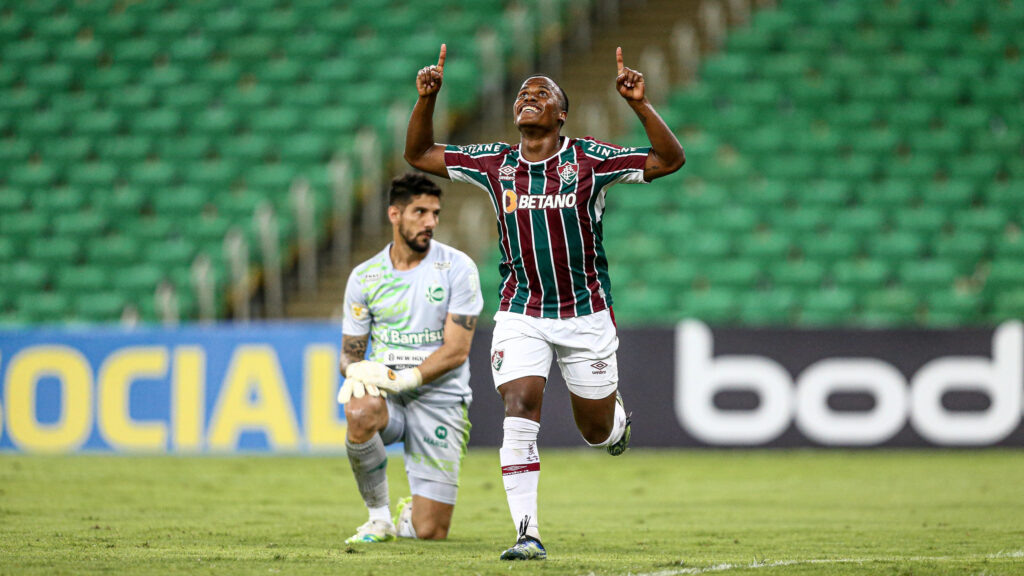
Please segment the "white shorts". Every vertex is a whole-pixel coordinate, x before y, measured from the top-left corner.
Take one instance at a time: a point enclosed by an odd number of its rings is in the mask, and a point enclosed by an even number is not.
[[[495,387],[516,379],[528,376],[540,376],[546,379],[549,375],[553,354],[557,354],[558,363],[564,380],[572,394],[589,399],[601,399],[613,394],[617,390],[618,376],[616,353],[618,342],[616,329],[608,309],[594,314],[574,318],[560,319],[539,318],[502,311],[496,312],[491,351],[491,366]]]

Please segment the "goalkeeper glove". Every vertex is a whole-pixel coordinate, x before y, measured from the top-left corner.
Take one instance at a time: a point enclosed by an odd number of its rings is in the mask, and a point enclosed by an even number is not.
[[[368,394],[373,397],[386,397],[387,393],[380,390],[375,386],[371,384],[367,384],[355,378],[348,377],[340,388],[337,397],[337,401],[341,404],[346,404],[354,397],[358,399]]]
[[[419,369],[415,367],[398,371],[397,372],[378,362],[366,361],[360,361],[349,366],[346,373],[349,377],[353,377],[361,381],[368,386],[372,385],[382,392],[399,393],[420,386],[422,382],[422,376]]]

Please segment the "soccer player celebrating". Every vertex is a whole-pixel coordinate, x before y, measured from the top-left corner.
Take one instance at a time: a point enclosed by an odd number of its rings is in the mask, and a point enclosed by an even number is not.
[[[439,218],[441,190],[423,174],[409,174],[392,180],[388,215],[393,228],[393,242],[372,258],[356,267],[349,277],[345,297],[340,370],[346,378],[338,394],[338,401],[344,405],[347,422],[346,449],[358,488],[369,511],[369,519],[345,543],[369,543],[393,540],[395,536],[425,539],[446,539],[456,500],[460,463],[471,432],[467,412],[472,398],[468,357],[477,318],[483,305],[476,265],[466,254],[431,239]],[[390,511],[385,444],[404,441],[405,465],[412,496],[401,500],[394,523]],[[370,360],[364,360],[369,342]]]
[[[547,76],[531,76],[524,81],[513,104],[513,117],[521,137],[519,145],[501,143],[461,146],[434,143],[432,115],[444,75],[446,46],[442,44],[438,63],[419,70],[416,80],[418,97],[407,128],[405,156],[410,165],[429,173],[478,186],[487,192],[495,210],[500,238],[502,282],[491,351],[492,377],[505,405],[504,432],[500,458],[508,503],[519,536],[516,544],[500,555],[502,559],[544,559],[547,553],[540,540],[537,517],[537,495],[540,461],[536,445],[544,390],[554,353],[569,390],[575,423],[588,444],[618,456],[628,448],[631,425],[618,393],[617,340],[606,257],[602,245],[602,218],[607,188],[617,182],[640,183],[673,173],[684,164],[683,148],[646,98],[643,74],[624,66],[621,48],[617,49],[617,90],[640,119],[652,146],[644,148],[623,148],[588,138],[577,139],[560,135],[569,111],[568,96]]]

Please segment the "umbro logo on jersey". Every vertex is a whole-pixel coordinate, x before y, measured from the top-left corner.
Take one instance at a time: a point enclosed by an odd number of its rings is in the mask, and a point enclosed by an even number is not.
[[[513,166],[508,165],[500,167],[498,171],[499,175],[499,180],[504,181],[510,181],[514,180],[515,176],[516,168]]]
[[[503,205],[505,213],[511,213],[516,210],[555,209],[572,208],[576,206],[577,202],[577,197],[575,193],[561,194],[532,194],[518,195],[514,190],[504,190]]]
[[[566,184],[570,184],[576,180],[578,169],[578,165],[573,163],[565,162],[557,167],[557,171],[562,181]]]

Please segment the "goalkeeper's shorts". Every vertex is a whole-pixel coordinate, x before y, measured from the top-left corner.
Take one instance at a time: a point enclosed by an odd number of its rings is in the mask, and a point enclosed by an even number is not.
[[[553,357],[557,354],[558,365],[569,390],[575,395],[590,399],[606,398],[616,392],[618,380],[616,351],[618,346],[616,327],[609,311],[605,310],[594,314],[574,318],[558,319],[540,318],[500,311],[496,313],[491,350],[491,366],[495,387],[524,376],[539,376],[547,378]]]
[[[380,434],[385,445],[404,441],[404,460],[412,494],[449,504],[455,504],[460,466],[468,443],[471,426],[468,417],[468,406],[463,403],[451,405],[435,405],[397,395],[389,395],[386,400],[389,416],[388,424]]]

